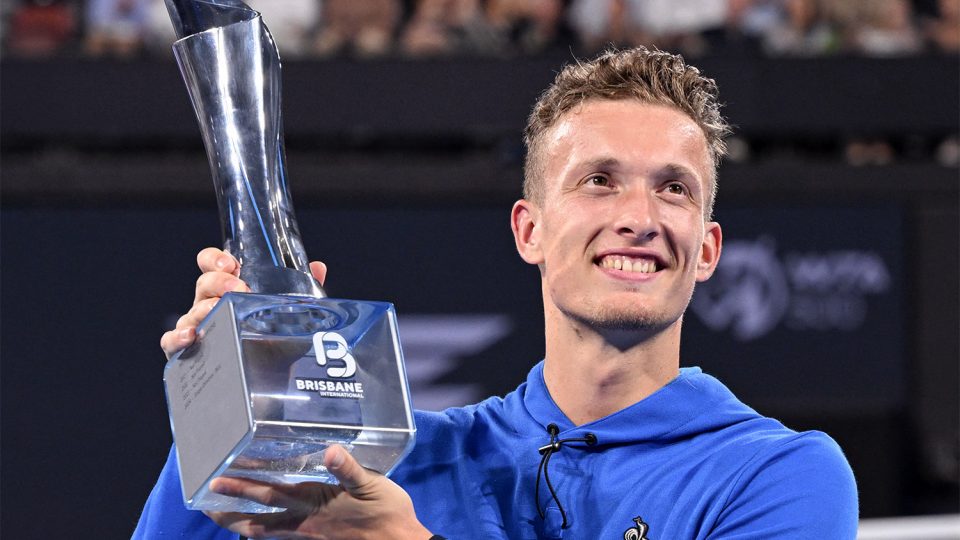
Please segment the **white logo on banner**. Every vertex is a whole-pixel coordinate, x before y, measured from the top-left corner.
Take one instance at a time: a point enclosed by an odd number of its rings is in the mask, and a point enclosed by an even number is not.
[[[762,338],[780,324],[795,330],[855,330],[861,326],[867,315],[866,295],[886,293],[890,287],[890,274],[885,262],[876,252],[865,250],[848,250],[793,252],[778,257],[773,239],[763,236],[755,241],[738,241],[725,244],[720,263],[714,276],[708,281],[699,285],[691,303],[691,310],[710,328],[716,331],[729,330],[735,339],[746,341]]]
[[[458,368],[460,358],[482,352],[509,334],[513,325],[507,315],[400,315],[399,328],[408,379],[415,408],[423,410],[436,410],[473,403],[485,396],[482,387],[477,384],[435,384],[438,379]]]

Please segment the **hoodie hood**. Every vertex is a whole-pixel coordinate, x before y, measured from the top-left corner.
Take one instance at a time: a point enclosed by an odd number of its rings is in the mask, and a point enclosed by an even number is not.
[[[575,426],[558,407],[550,395],[543,377],[543,360],[529,372],[526,382],[517,389],[523,398],[505,404],[516,428],[522,435],[545,434],[548,425],[555,424],[560,428],[559,438],[583,438],[592,433],[596,438],[595,448],[613,445],[653,442],[664,444],[705,432],[719,430],[737,423],[759,417],[758,413],[745,406],[717,379],[702,372],[699,367],[681,368],[679,375],[666,385],[643,400],[610,415],[580,426]],[[586,446],[575,442],[569,446]]]

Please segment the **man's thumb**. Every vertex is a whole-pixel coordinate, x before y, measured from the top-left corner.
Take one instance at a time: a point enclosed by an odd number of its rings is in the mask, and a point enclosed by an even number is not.
[[[371,473],[361,466],[345,449],[338,445],[332,445],[326,450],[324,458],[324,464],[329,471],[337,478],[343,488],[352,494],[359,488],[367,484],[371,481],[370,477]]]

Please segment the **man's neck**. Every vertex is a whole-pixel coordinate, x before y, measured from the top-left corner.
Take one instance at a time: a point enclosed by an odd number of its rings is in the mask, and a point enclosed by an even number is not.
[[[544,376],[551,397],[568,418],[576,425],[582,425],[612,414],[646,398],[667,384],[679,374],[679,345],[681,321],[677,321],[665,329],[645,334],[632,331],[598,331],[555,312],[546,319],[546,356]]]

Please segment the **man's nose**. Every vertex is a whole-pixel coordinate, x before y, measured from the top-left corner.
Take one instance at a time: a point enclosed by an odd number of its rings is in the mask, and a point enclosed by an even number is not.
[[[657,206],[653,195],[647,191],[638,189],[624,194],[620,199],[617,210],[617,217],[614,225],[618,234],[645,240],[650,240],[660,234],[660,224]]]

